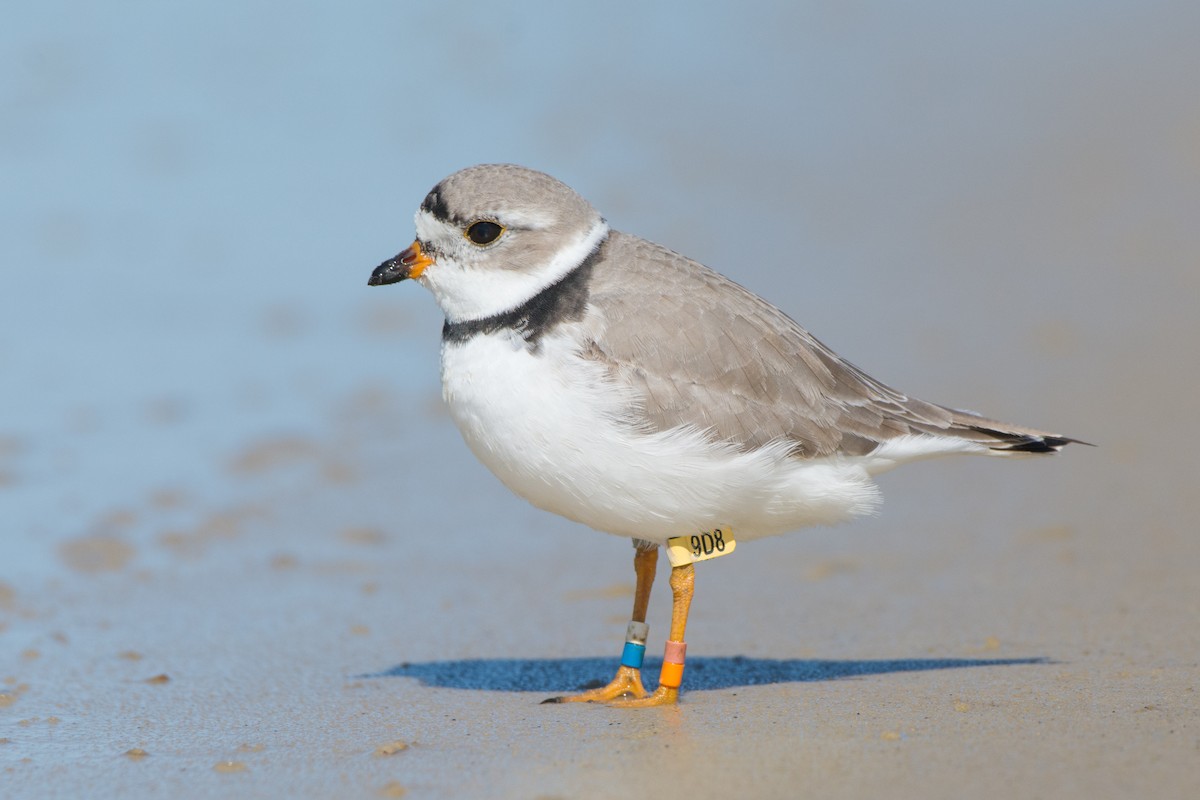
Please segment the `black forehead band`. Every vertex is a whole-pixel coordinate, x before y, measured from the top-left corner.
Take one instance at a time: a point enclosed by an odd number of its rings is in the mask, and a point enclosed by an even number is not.
[[[421,210],[430,213],[437,219],[444,222],[453,222],[448,206],[442,192],[442,184],[438,183],[427,195],[420,206]]]

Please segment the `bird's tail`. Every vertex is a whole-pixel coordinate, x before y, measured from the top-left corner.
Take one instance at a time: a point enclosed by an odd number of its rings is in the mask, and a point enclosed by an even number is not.
[[[949,432],[986,446],[993,455],[1021,455],[1057,453],[1070,443],[1094,446],[1087,442],[1053,433],[991,420],[966,411],[953,410],[954,418]]]

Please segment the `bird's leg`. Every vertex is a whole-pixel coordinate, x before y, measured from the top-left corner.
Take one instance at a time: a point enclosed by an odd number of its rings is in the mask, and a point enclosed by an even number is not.
[[[686,648],[684,636],[690,605],[694,592],[694,564],[689,564],[673,567],[669,582],[673,593],[673,604],[670,637],[666,644],[663,663],[658,687],[652,694],[626,699],[615,699],[611,705],[623,707],[647,707],[677,704],[682,679]]]
[[[614,679],[606,686],[569,696],[550,698],[543,703],[582,702],[604,702],[625,696],[640,698],[647,694],[643,686],[640,674],[648,628],[645,622],[649,599],[656,573],[658,546],[635,541],[634,567],[636,575],[636,583],[633,608],[620,665]]]

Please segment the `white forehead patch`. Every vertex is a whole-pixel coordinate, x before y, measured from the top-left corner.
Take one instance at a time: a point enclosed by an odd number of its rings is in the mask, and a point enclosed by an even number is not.
[[[417,210],[414,219],[414,224],[417,240],[427,242],[435,238],[443,232],[457,230],[451,225],[439,220],[430,212],[423,210]]]

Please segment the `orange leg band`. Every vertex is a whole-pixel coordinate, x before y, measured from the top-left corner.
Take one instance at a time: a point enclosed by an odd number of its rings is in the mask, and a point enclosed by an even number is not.
[[[686,642],[667,641],[664,653],[664,661],[661,669],[659,685],[671,688],[677,688],[681,687],[686,651]]]

